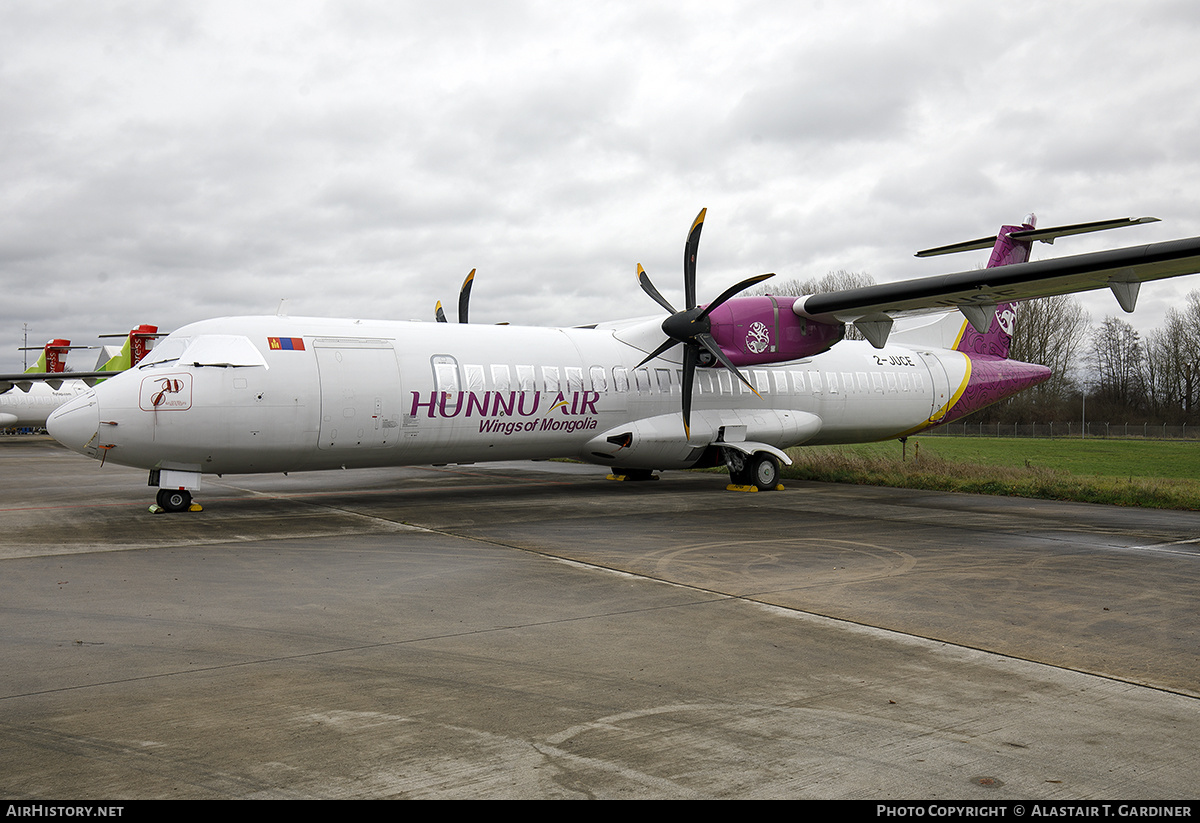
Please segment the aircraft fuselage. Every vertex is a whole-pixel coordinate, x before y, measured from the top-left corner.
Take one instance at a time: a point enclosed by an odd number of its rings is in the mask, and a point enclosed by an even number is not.
[[[661,469],[693,466],[711,445],[738,438],[783,449],[800,444],[860,442],[898,437],[972,411],[969,388],[985,376],[1004,392],[986,391],[989,403],[1045,378],[1045,368],[946,350],[872,346],[845,340],[823,354],[787,363],[755,365],[744,370],[757,396],[724,369],[698,368],[690,439],[685,439],[680,415],[681,363],[668,354],[636,367],[661,335],[656,321],[614,329],[568,329],[275,317],[206,320],[181,328],[157,346],[154,359],[102,383],[55,414],[50,430],[60,441],[82,453],[129,466],[206,473],[243,473],[570,457],[610,466]]]

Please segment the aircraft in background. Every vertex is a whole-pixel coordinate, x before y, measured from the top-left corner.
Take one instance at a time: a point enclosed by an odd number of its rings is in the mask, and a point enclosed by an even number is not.
[[[150,470],[150,485],[159,487],[156,506],[171,511],[187,510],[204,474],[249,473],[570,457],[608,467],[613,479],[650,479],[654,470],[727,465],[735,490],[776,490],[787,447],[901,438],[977,410],[1048,378],[1049,369],[1008,359],[1017,301],[1106,287],[1131,311],[1141,282],[1200,272],[1200,237],[1028,263],[1032,242],[1146,222],[1155,218],[1129,219],[1038,229],[1032,216],[984,240],[924,251],[921,256],[992,246],[988,268],[801,297],[735,295],[770,275],[747,278],[705,305],[696,301],[696,257],[705,211],[692,224],[684,250],[684,305],[677,311],[638,266],[639,285],[667,314],[570,329],[275,316],[223,318],[190,324],[169,335],[141,364],[77,397],[51,415],[47,428],[59,441],[83,455]],[[844,340],[847,322],[855,324],[867,340]]]
[[[151,341],[160,336],[155,326],[143,324],[123,335],[101,335],[101,337],[125,337],[125,342],[119,349],[103,345],[94,372],[66,372],[65,355],[69,350],[96,348],[88,346],[71,346],[69,340],[55,339],[46,343],[36,363],[23,373],[0,375],[0,428],[29,427],[44,427],[51,412],[74,397],[86,392],[97,382],[140,362],[150,350]]]

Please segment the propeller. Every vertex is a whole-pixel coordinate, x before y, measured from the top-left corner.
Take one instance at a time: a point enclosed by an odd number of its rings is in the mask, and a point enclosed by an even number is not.
[[[476,269],[472,269],[464,281],[460,290],[458,312],[458,323],[463,324],[468,323],[468,312],[470,295],[476,271]],[[441,303],[439,300],[436,305],[435,314],[436,320],[443,323],[448,322]]]
[[[685,433],[690,439],[690,418],[696,366],[719,363],[734,374],[753,392],[758,395],[754,387],[726,356],[711,333],[710,315],[712,311],[743,290],[775,275],[771,273],[751,277],[727,289],[715,300],[702,309],[696,303],[696,262],[699,240],[706,212],[703,208],[692,224],[684,249],[684,281],[686,309],[678,312],[653,285],[643,267],[639,263],[637,278],[642,290],[671,314],[662,323],[662,330],[669,337],[666,341],[639,363],[638,367],[680,344],[684,345],[682,409]],[[712,357],[705,364],[700,363],[706,353]]]

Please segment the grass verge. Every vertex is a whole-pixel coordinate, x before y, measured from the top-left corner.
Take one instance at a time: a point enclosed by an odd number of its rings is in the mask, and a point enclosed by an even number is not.
[[[989,438],[939,438],[909,439],[904,460],[899,442],[831,447],[802,447],[788,451],[795,464],[782,470],[784,478],[941,491],[950,491],[1167,509],[1200,510],[1200,446],[1192,443],[1155,442],[1149,449],[1144,441],[1081,441],[1069,442],[997,437],[996,443],[981,443]],[[1156,466],[1173,474],[1189,473],[1193,476],[1156,476]],[[1086,467],[1086,473],[1068,467]]]

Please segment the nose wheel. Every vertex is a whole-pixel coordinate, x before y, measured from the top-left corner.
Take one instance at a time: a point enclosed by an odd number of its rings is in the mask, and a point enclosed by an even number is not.
[[[181,512],[190,510],[192,498],[190,492],[186,490],[160,489],[157,494],[156,502],[159,507],[169,512]]]

